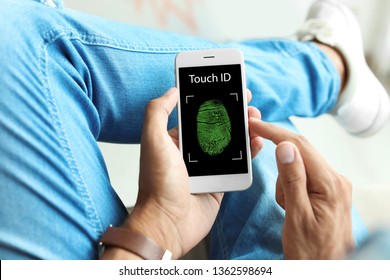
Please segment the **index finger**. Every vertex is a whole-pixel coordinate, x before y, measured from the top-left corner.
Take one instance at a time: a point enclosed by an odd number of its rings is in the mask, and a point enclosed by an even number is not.
[[[312,172],[318,172],[318,169],[328,168],[331,169],[331,168],[322,157],[318,152],[304,136],[295,133],[273,124],[262,121],[254,118],[250,118],[249,122],[250,124],[251,134],[254,135],[260,136],[271,141],[277,145],[284,141],[288,141],[294,143],[298,148],[301,154],[303,160],[305,164],[306,168],[308,174],[315,174]]]

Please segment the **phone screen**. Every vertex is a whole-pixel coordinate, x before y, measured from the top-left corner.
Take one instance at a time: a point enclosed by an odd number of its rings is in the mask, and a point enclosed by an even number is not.
[[[248,165],[245,126],[245,117],[241,65],[237,64],[225,65],[190,67],[182,67],[178,69],[179,75],[180,90],[182,145],[183,156],[190,176],[199,176],[248,173]]]

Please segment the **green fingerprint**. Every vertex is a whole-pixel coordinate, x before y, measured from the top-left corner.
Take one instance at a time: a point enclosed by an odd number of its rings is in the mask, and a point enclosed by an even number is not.
[[[222,102],[217,100],[208,100],[203,103],[200,107],[198,111],[197,118],[197,136],[199,144],[203,152],[210,155],[217,155],[221,154],[231,141],[231,125],[229,116],[226,109]]]

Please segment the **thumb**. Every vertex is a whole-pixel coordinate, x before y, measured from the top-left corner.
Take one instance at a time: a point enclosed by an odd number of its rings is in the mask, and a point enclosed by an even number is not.
[[[276,156],[279,174],[278,180],[282,187],[282,191],[284,196],[284,204],[286,212],[286,216],[295,213],[301,213],[311,209],[311,205],[307,189],[307,180],[305,166],[303,160],[297,147],[292,142],[281,142],[276,149]]]
[[[178,95],[176,88],[172,88],[165,93],[165,94],[160,97],[149,102],[146,108],[145,114],[144,127],[144,131],[143,129],[144,134],[155,133],[167,132],[168,118],[173,110],[177,103]]]

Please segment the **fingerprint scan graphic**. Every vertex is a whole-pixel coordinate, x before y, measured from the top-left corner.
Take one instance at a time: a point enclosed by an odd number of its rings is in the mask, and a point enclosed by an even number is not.
[[[209,155],[213,156],[221,154],[231,141],[231,124],[229,116],[227,111],[225,107],[221,101],[217,100],[208,100],[203,103],[200,107],[198,111],[197,118],[197,136],[199,144],[203,152]]]

